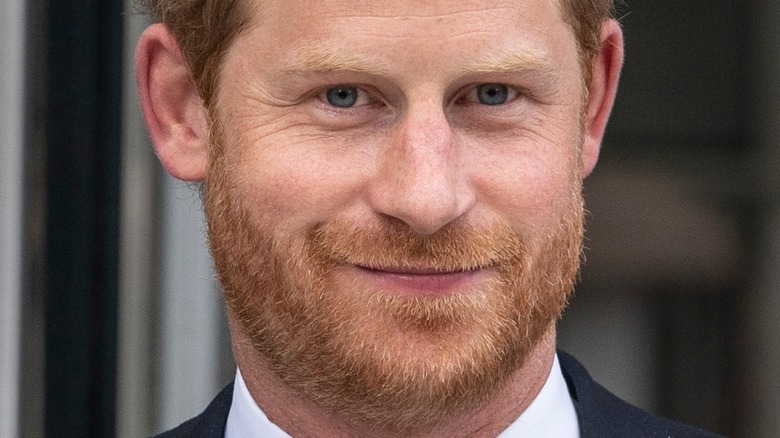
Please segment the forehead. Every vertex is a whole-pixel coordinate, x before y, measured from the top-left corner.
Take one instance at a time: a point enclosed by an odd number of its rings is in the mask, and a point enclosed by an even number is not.
[[[506,24],[514,19],[525,17],[534,20],[553,18],[561,19],[561,8],[556,0],[386,0],[382,1],[368,0],[250,0],[250,10],[256,12],[255,18],[281,19],[284,26],[306,22],[313,25],[311,20],[315,20],[319,26],[354,20],[366,20],[365,24],[378,23],[389,19],[395,21],[399,30],[406,32],[416,29],[422,31],[430,30],[437,23],[446,23],[468,27],[479,25],[483,27]],[[450,27],[449,31],[459,32],[461,29]]]
[[[231,49],[240,52],[236,54],[253,64],[252,69],[277,70],[304,68],[316,70],[321,63],[331,68],[342,64],[346,70],[366,64],[373,71],[389,73],[393,70],[410,74],[440,72],[454,75],[466,68],[490,68],[498,58],[499,67],[512,67],[525,61],[533,67],[562,71],[578,70],[576,42],[572,31],[564,20],[557,0],[416,0],[249,0],[249,24]]]

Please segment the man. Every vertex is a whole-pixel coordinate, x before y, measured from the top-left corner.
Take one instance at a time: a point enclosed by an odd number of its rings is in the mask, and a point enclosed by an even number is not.
[[[578,271],[582,242],[582,179],[592,171],[615,94],[622,60],[622,32],[610,15],[610,0],[381,1],[335,0],[149,0],[144,6],[162,22],[144,32],[137,51],[137,76],[143,110],[158,156],[168,172],[181,180],[202,182],[210,246],[227,303],[238,376],[204,413],[166,436],[468,437],[497,436],[707,436],[705,432],[656,418],[623,403],[592,381],[576,360],[555,350],[555,323],[566,303]]]

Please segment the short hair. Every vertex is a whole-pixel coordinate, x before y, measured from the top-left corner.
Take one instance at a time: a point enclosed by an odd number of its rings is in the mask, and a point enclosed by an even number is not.
[[[247,0],[136,0],[140,10],[166,26],[178,42],[200,96],[206,107],[210,108],[215,95],[222,63],[227,50],[246,25],[250,15],[247,9]],[[588,84],[590,80],[590,72],[593,58],[600,48],[600,33],[602,24],[614,15],[615,0],[558,0],[564,19],[571,28],[577,41],[584,82]]]

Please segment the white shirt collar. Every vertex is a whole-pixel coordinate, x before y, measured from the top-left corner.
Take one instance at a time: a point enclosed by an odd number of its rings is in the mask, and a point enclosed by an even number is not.
[[[260,408],[250,394],[239,369],[237,369],[234,385],[231,407],[228,416],[225,433],[225,438],[291,438],[288,434],[268,419],[266,415]]]
[[[579,438],[579,427],[576,412],[570,396],[556,354],[551,371],[541,391],[525,411],[506,429],[497,438],[545,437]],[[225,438],[291,438],[288,434],[269,420],[253,399],[248,390],[239,370],[237,370],[231,406],[228,417]]]
[[[579,425],[575,408],[571,398],[556,354],[550,373],[543,387],[535,399],[513,423],[498,436],[498,438],[543,437],[580,438]]]

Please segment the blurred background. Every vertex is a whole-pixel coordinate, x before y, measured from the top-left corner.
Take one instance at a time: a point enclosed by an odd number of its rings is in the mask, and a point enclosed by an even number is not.
[[[194,190],[165,176],[155,158],[140,118],[132,71],[133,46],[146,21],[121,0],[0,0],[0,317],[0,437],[141,437],[169,428],[199,413],[234,373],[220,297],[205,244],[200,202]],[[560,325],[560,346],[583,361],[597,380],[622,397],[650,411],[735,437],[775,437],[780,427],[780,149],[780,3],[775,0],[633,0],[619,10],[625,31],[627,56],[619,97],[596,172],[585,182],[588,207],[587,260],[574,298]]]

